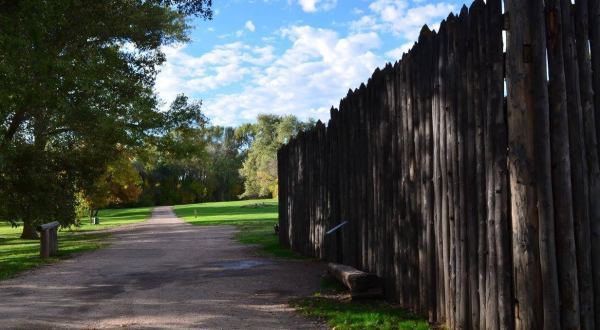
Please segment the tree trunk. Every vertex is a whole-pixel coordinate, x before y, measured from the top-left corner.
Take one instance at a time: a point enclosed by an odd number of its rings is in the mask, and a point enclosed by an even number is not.
[[[39,239],[39,237],[35,228],[31,222],[27,221],[25,221],[23,225],[23,230],[21,235],[21,239],[26,239],[35,240]]]

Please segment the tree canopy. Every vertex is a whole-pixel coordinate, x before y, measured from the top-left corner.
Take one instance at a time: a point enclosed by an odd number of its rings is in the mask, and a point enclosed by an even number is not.
[[[314,121],[304,122],[299,121],[297,117],[290,115],[281,117],[274,115],[259,115],[256,124],[240,127],[241,135],[245,135],[252,141],[240,172],[244,179],[244,186],[245,190],[242,197],[264,197],[277,195],[277,150],[284,144],[288,142],[291,137],[296,135],[299,131],[307,129],[314,125]]]
[[[208,19],[212,16],[210,0],[133,0],[129,1],[41,0],[0,0],[0,200],[0,218],[25,224],[24,236],[32,236],[32,224],[53,219],[67,225],[74,222],[75,190],[92,184],[105,173],[108,165],[120,158],[125,151],[177,127],[194,127],[201,119],[199,108],[172,108],[166,113],[158,111],[158,102],[152,90],[158,66],[166,60],[160,46],[185,41],[188,28],[185,15],[197,15]]]

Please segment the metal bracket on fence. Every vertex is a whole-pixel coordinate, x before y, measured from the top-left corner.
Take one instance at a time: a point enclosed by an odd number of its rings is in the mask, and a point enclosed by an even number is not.
[[[341,228],[349,222],[347,221],[345,221],[337,225],[328,231],[327,230],[326,235],[329,235],[333,233]]]

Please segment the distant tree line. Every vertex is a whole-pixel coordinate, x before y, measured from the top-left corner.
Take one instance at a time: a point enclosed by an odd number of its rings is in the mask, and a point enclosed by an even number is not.
[[[126,155],[107,165],[105,173],[99,177],[90,190],[84,192],[82,204],[90,215],[100,208],[109,207],[163,205],[183,204],[214,201],[224,201],[247,198],[277,197],[277,162],[276,153],[279,147],[300,131],[312,127],[313,121],[303,122],[293,116],[259,115],[255,123],[249,123],[236,127],[211,126],[205,119],[197,126],[184,129],[178,128],[158,137],[157,143],[138,150],[135,154]],[[200,104],[187,104],[187,97],[180,95],[172,106],[198,107]]]

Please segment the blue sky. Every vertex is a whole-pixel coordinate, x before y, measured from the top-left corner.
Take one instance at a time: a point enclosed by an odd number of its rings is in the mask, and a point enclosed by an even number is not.
[[[437,30],[439,22],[452,11],[457,12],[463,4],[463,1],[405,0],[215,0],[213,7],[215,14],[213,20],[191,19],[191,43],[164,47],[167,60],[157,78],[156,90],[163,101],[169,103],[178,93],[184,93],[194,99],[203,100],[203,111],[213,124],[231,126],[253,121],[260,113],[293,114],[302,119],[313,118],[328,121],[331,106],[337,107],[339,101],[347,92],[365,82],[376,68],[397,60],[414,43],[423,23]]]

